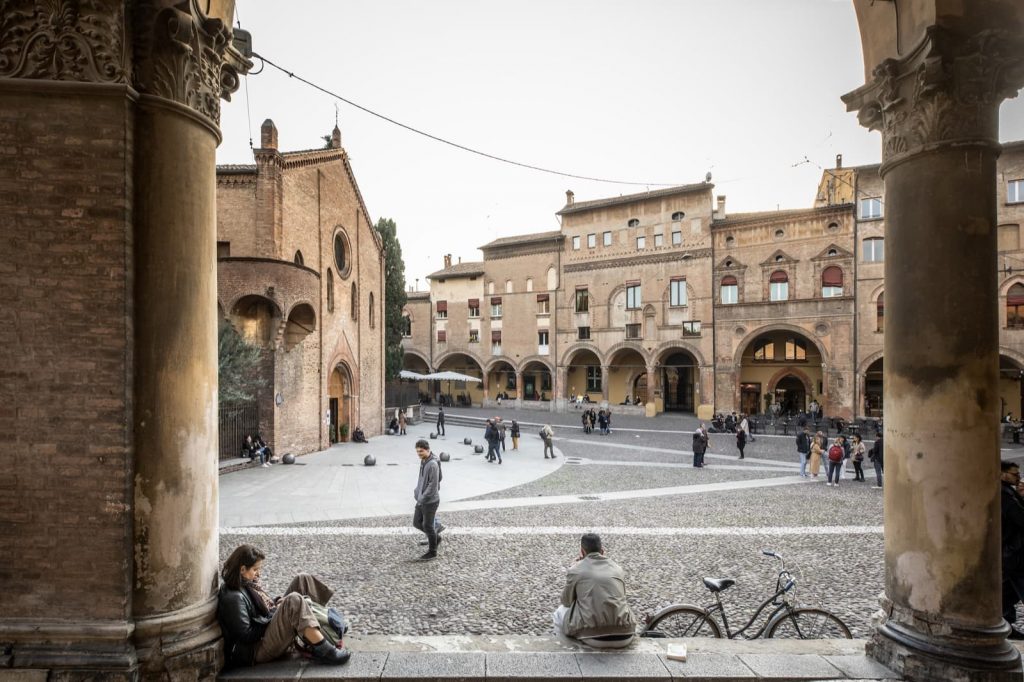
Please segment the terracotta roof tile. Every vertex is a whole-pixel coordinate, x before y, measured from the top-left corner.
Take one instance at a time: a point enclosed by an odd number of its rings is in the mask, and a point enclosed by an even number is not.
[[[479,247],[482,250],[517,244],[544,241],[551,241],[564,239],[564,234],[559,230],[525,234],[499,238]]]
[[[697,183],[695,184],[683,185],[657,190],[589,201],[578,201],[561,209],[557,214],[562,215],[573,213],[625,203],[686,193],[702,191],[711,191],[715,186],[710,183]]]
[[[484,262],[463,262],[427,275],[427,279],[435,279],[457,277],[479,276],[484,274]]]

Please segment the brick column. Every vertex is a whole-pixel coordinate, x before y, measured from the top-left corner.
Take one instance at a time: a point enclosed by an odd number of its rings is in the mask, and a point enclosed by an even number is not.
[[[601,389],[602,401],[607,402],[609,398],[609,379],[611,367],[610,365],[601,365]]]
[[[870,42],[891,34],[877,25],[891,8],[857,5],[865,36],[866,64],[873,70],[867,85],[844,97],[866,127],[882,130],[886,225],[885,444],[885,589],[880,620],[868,648],[869,654],[912,680],[1020,680],[1020,655],[1005,639],[1009,630],[1001,615],[999,460],[996,184],[995,164],[998,153],[998,107],[1003,98],[1014,95],[1024,79],[1024,27],[1013,24],[1009,1],[965,10],[969,17],[941,17],[949,26],[928,25],[915,48],[876,64],[869,59],[887,48]],[[909,14],[905,27],[927,19]],[[927,419],[924,415],[955,415],[947,419]],[[935,282],[956,282],[935,291]]]

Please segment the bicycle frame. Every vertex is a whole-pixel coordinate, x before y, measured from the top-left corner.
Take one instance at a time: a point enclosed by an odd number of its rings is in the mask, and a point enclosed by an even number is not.
[[[790,573],[785,567],[785,563],[782,557],[773,552],[763,551],[768,556],[772,556],[783,561],[783,566],[778,575],[775,594],[763,601],[745,625],[734,633],[730,626],[722,601],[720,592],[715,593],[716,602],[705,609],[709,617],[718,611],[723,624],[726,637],[730,639],[741,637],[748,639],[757,639],[785,613],[789,613],[794,608],[784,597],[795,585],[795,581]],[[745,634],[770,604],[776,606],[760,628],[752,635]]]

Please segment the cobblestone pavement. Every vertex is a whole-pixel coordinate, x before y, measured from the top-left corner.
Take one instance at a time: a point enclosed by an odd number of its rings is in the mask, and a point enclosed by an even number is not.
[[[800,602],[826,605],[848,623],[855,636],[866,636],[883,584],[882,491],[873,489],[873,471],[867,470],[865,483],[853,482],[851,469],[839,488],[826,487],[823,479],[804,481],[793,476],[798,470],[792,438],[761,436],[747,447],[745,460],[739,462],[733,436],[713,435],[706,469],[692,469],[688,443],[686,418],[644,420],[623,417],[610,437],[557,426],[556,446],[563,456],[583,463],[568,464],[539,480],[478,496],[491,507],[441,513],[447,528],[437,561],[418,563],[420,535],[410,528],[412,504],[407,515],[222,530],[222,560],[239,542],[253,542],[268,554],[263,578],[272,592],[283,589],[295,571],[315,572],[338,590],[331,604],[345,610],[356,632],[371,634],[544,634],[550,631],[550,620],[581,532],[592,530],[603,535],[608,553],[625,567],[631,606],[640,615],[677,600],[705,604],[713,601],[699,580],[704,576],[737,578],[738,584],[723,595],[730,617],[745,620],[773,587],[777,562],[760,554],[762,548],[774,549],[800,570],[796,597]],[[667,487],[692,486],[693,493],[644,498],[589,501],[544,506],[545,496],[580,495]],[[707,492],[698,486],[734,482],[737,488]],[[767,485],[784,477],[794,484]],[[458,411],[482,418],[486,412]],[[458,474],[454,467],[446,468],[446,477]],[[524,439],[537,436],[524,427]],[[504,466],[515,466],[513,452]],[[514,499],[525,506],[504,506]]]

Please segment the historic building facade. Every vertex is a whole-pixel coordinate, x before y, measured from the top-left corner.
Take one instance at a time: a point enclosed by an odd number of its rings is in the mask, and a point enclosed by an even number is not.
[[[497,239],[481,247],[483,261],[451,264],[429,276],[430,292],[413,292],[407,306],[406,368],[419,371],[452,370],[482,378],[481,383],[458,384],[452,398],[477,404],[504,395],[540,409],[563,409],[569,397],[585,393],[590,400],[618,405],[617,410],[636,413],[732,411],[751,413],[801,411],[816,400],[830,416],[881,416],[884,319],[885,198],[878,165],[845,167],[838,156],[835,168],[824,170],[812,208],[729,214],[724,196],[713,197],[713,185],[705,183],[578,203],[570,191],[560,212],[562,230]],[[1021,375],[1024,365],[1024,256],[1019,229],[1024,217],[1024,141],[1005,144],[999,163],[999,266],[1002,358],[999,390],[1004,412],[1023,413]]]
[[[336,126],[328,149],[279,152],[277,128],[269,119],[262,124],[260,148],[254,150],[255,164],[217,167],[218,308],[222,322],[231,324],[246,340],[264,349],[263,373],[266,386],[257,392],[261,428],[265,439],[279,453],[301,454],[322,449],[359,424],[368,435],[381,433],[383,415],[383,248],[364,203]]]

